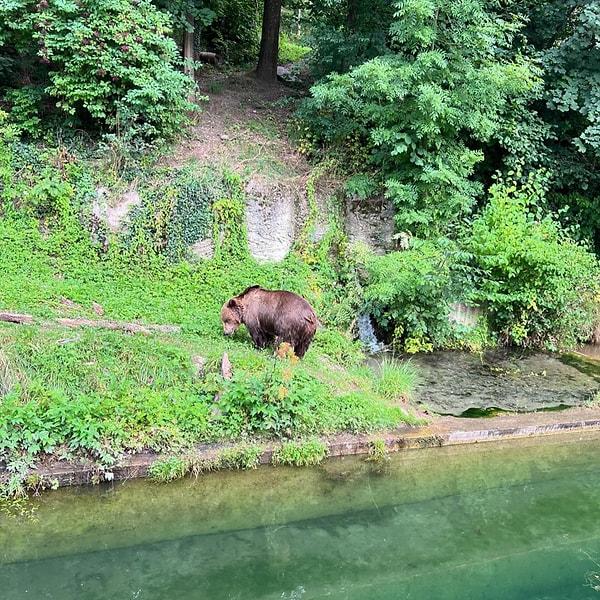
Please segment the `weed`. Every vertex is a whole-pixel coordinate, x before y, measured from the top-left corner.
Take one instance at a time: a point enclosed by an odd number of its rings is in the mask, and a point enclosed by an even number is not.
[[[177,456],[169,456],[167,457],[158,459],[149,466],[148,471],[148,478],[154,481],[163,483],[183,478],[188,470],[189,465],[187,461],[181,457]]]
[[[377,392],[389,400],[407,400],[410,394],[410,391],[414,389],[418,379],[418,370],[410,360],[399,362],[386,357],[381,363],[379,367],[379,375],[375,384]]]
[[[262,451],[260,447],[252,445],[242,446],[224,450],[219,453],[218,460],[220,468],[245,470],[257,468]]]
[[[389,454],[385,444],[385,441],[381,439],[375,439],[370,445],[368,456],[365,460],[381,465],[385,463],[390,460]]]
[[[312,466],[318,464],[328,455],[329,451],[326,444],[319,440],[314,439],[303,442],[301,441],[292,441],[285,444],[273,453],[272,462],[275,465]]]

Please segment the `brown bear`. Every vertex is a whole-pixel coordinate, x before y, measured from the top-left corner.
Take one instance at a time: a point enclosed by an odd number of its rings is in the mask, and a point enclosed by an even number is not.
[[[291,292],[280,290],[267,290],[255,285],[247,288],[240,294],[228,300],[222,307],[221,316],[225,335],[232,335],[243,322],[246,327],[257,349],[264,349],[269,343],[274,342],[276,349],[283,342],[289,343],[299,358],[304,356],[315,334],[318,323],[316,315],[311,305],[302,297]]]

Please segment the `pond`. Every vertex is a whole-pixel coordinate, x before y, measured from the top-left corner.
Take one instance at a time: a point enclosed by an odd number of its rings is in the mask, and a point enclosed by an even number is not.
[[[0,516],[0,587],[3,600],[56,598],[62,600],[121,599],[268,600],[297,599],[382,600],[386,599],[437,600],[519,600],[600,599],[600,440],[600,432],[588,432],[398,452],[379,462],[353,457],[328,460],[317,468],[263,467],[252,471],[212,473],[162,486],[136,479],[112,485],[60,489],[37,498],[34,518]]]
[[[417,366],[420,377],[414,400],[416,405],[440,414],[458,416],[484,416],[498,411],[525,412],[544,410],[554,410],[568,407],[585,405],[595,399],[600,389],[600,364],[596,347],[588,346],[577,352],[562,355],[506,349],[494,349],[479,353],[459,352],[438,352],[417,355],[409,359]]]

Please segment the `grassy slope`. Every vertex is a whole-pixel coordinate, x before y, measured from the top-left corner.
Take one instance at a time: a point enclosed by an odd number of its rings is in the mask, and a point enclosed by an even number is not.
[[[117,255],[98,257],[85,237],[44,231],[30,220],[0,221],[0,312],[28,313],[34,317],[34,325],[0,324],[0,455],[10,466],[0,482],[4,493],[18,492],[28,472],[47,452],[63,458],[90,457],[109,468],[124,453],[151,449],[171,452],[184,451],[199,443],[272,437],[300,439],[343,431],[371,431],[411,419],[396,402],[409,390],[412,373],[382,382],[362,365],[358,346],[341,332],[322,327],[302,363],[288,357],[274,358],[271,351],[255,352],[243,327],[232,339],[223,338],[219,316],[221,303],[253,282],[272,288],[283,287],[302,293],[319,309],[331,301],[325,281],[294,257],[278,265],[259,265],[249,259],[237,263],[208,260],[171,266],[152,260],[143,266],[124,263]],[[81,318],[178,326],[179,331],[144,334],[94,327],[67,328],[56,321],[60,317]],[[227,353],[233,365],[233,380],[224,382],[220,374],[222,354]],[[238,118],[235,131],[244,131]],[[280,152],[280,140],[273,148]]]

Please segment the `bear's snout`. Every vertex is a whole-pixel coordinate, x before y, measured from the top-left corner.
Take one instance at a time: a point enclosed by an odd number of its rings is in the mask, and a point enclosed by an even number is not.
[[[223,323],[223,328],[224,334],[228,336],[234,334],[237,329],[239,325],[238,323],[233,322],[229,322],[227,323]]]

